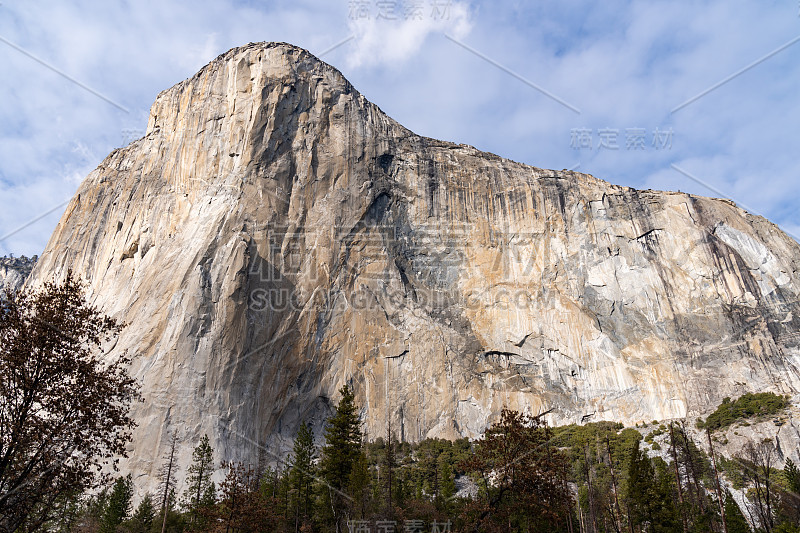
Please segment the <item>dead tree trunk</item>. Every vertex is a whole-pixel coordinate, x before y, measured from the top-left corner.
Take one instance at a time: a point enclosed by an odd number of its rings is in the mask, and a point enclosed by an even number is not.
[[[177,439],[177,434],[173,432],[170,444],[170,449],[167,455],[167,460],[166,464],[163,468],[163,481],[162,510],[163,516],[161,533],[165,533],[167,519],[169,508],[169,503],[170,493],[172,489],[174,472],[174,463]]]
[[[712,442],[709,428],[707,426],[706,430],[714,475],[716,492],[721,515],[724,533],[728,533],[727,523],[725,514],[724,503],[722,499],[719,479],[715,456]]]
[[[606,437],[606,446],[609,459],[609,464],[612,484],[612,488],[614,499],[616,530],[621,533],[622,529],[621,516],[621,512],[619,504],[615,471],[613,458],[610,449],[610,443],[608,437]]]
[[[687,523],[685,513],[685,509],[682,484],[676,447],[674,433],[674,426],[672,422],[670,422],[670,440],[671,450],[675,472],[679,502],[683,533],[687,533]]]

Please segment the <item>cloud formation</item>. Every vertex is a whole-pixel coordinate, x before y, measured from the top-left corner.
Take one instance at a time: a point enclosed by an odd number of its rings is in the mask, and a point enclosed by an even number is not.
[[[395,66],[399,63],[404,63],[419,54],[431,34],[451,34],[457,38],[464,38],[469,32],[471,27],[469,6],[461,2],[439,0],[431,2],[409,2],[407,6],[398,2],[374,2],[377,9],[373,10],[370,2],[355,2],[350,7],[348,26],[354,39],[346,60],[350,68],[385,66]],[[384,9],[390,6],[396,9]]]
[[[79,183],[110,151],[143,134],[150,105],[158,92],[188,77],[224,50],[253,41],[287,41],[308,49],[341,70],[358,89],[391,116],[419,134],[464,143],[542,168],[576,168],[618,184],[644,188],[680,190],[715,197],[719,191],[799,235],[800,199],[797,125],[800,121],[800,43],[786,45],[800,35],[798,8],[792,3],[711,0],[707,2],[586,3],[569,0],[557,3],[500,3],[436,0],[393,2],[378,0],[259,2],[215,0],[113,3],[81,0],[69,3],[12,1],[0,3],[0,37],[26,51],[28,55],[0,41],[0,254],[40,254],[63,209],[57,210],[19,231],[20,227],[70,198]],[[786,44],[785,48],[677,111],[671,110]],[[578,114],[532,87],[532,83],[581,110]],[[55,69],[79,82],[84,88],[57,73]],[[674,168],[683,169],[698,179],[691,179]]]

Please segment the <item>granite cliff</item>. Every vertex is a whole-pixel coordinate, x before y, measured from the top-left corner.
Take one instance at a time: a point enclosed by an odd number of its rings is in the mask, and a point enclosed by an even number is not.
[[[301,420],[312,421],[318,431],[345,382],[354,386],[368,434],[382,435],[389,420],[403,438],[477,436],[504,406],[535,413],[546,411],[552,423],[611,420],[628,423],[698,416],[714,409],[723,397],[768,390],[800,398],[800,246],[771,223],[724,200],[616,186],[586,174],[532,168],[471,147],[421,137],[404,128],[359,94],[338,71],[296,46],[261,42],[228,51],[192,77],[159,94],[151,109],[146,136],[110,154],[81,184],[32,273],[32,283],[63,277],[69,267],[85,280],[91,301],[128,324],[109,356],[128,350],[147,401],[134,407],[139,424],[126,467],[143,476],[154,475],[172,430],[185,442],[179,459],[184,468],[200,435],[208,433],[220,459],[255,461],[258,444],[266,444],[270,459],[282,454]],[[781,427],[797,445],[795,422]]]
[[[4,256],[0,258],[0,296],[6,292],[13,292],[19,290],[24,284],[30,274],[38,257],[29,258],[25,256],[19,257],[10,257]]]

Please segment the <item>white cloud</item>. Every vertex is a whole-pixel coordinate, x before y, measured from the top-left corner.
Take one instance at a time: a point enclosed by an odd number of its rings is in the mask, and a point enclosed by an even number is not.
[[[431,34],[440,33],[449,34],[458,39],[465,37],[471,29],[470,10],[466,4],[459,2],[451,2],[440,12],[420,11],[417,16],[408,18],[396,13],[393,18],[373,16],[362,18],[350,18],[348,26],[355,39],[347,59],[350,68],[367,67],[379,65],[390,66],[405,62],[419,52]]]
[[[199,0],[189,5],[173,1],[114,3],[79,0],[75,2],[17,2],[0,4],[0,34],[131,111],[125,113],[0,42],[0,237],[75,193],[75,176],[85,176],[132,131],[144,131],[149,108],[157,93],[188,77],[226,49],[253,41],[288,41],[318,54],[349,36],[355,38],[322,58],[340,69],[356,88],[399,122],[420,134],[465,143],[543,168],[569,168],[580,161],[580,170],[623,185],[714,194],[670,168],[673,162],[787,228],[800,227],[800,161],[796,161],[797,126],[800,122],[800,42],[675,113],[670,109],[800,34],[796,6],[749,1],[731,4],[723,0],[587,4],[573,0],[556,3],[453,1],[446,16],[433,17],[426,0],[422,19],[377,19],[377,1],[369,0],[370,20],[353,18],[349,1],[278,0],[270,3],[245,3],[234,0]],[[616,129],[670,127],[675,131],[672,149],[636,151],[620,150],[574,150],[570,145],[570,130],[579,127]],[[0,243],[0,253],[39,254],[58,220],[55,213]],[[442,36],[449,34],[577,107],[580,116]]]

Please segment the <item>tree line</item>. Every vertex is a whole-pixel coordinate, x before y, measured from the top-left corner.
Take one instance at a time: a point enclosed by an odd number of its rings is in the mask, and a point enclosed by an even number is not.
[[[131,509],[131,477],[118,478],[108,490],[86,501],[66,531],[111,533],[206,532],[244,533],[267,532],[367,532],[414,531],[616,533],[678,533],[701,532],[730,533],[797,533],[800,529],[800,470],[789,460],[780,469],[775,448],[771,442],[752,443],[731,461],[707,452],[695,443],[683,423],[659,424],[652,433],[666,435],[668,446],[662,450],[638,430],[607,422],[549,428],[542,417],[506,410],[478,441],[430,439],[417,443],[398,442],[388,425],[385,437],[366,441],[351,388],[344,386],[335,412],[326,425],[323,444],[317,447],[311,427],[301,424],[292,451],[282,467],[237,463],[220,464],[227,475],[217,487],[210,478],[216,467],[207,436],[196,446],[181,497],[174,495],[175,480],[168,477],[169,455],[165,458],[159,493],[145,496],[136,509]],[[747,500],[743,510],[733,497],[729,484]]]

